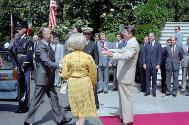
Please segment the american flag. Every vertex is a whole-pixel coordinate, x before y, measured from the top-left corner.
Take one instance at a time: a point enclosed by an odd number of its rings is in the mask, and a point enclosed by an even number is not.
[[[55,0],[50,0],[50,8],[49,21],[49,28],[50,26],[53,30],[57,25],[57,21],[56,19],[57,11],[57,1]]]

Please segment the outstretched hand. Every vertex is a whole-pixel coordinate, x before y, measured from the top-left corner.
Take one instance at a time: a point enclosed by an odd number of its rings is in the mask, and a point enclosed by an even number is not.
[[[102,52],[103,55],[112,57],[113,56],[112,52],[107,49],[109,48],[104,48],[103,47]]]

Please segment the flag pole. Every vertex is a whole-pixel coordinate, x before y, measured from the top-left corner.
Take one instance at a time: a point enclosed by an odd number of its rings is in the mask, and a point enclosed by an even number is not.
[[[12,11],[11,14],[11,38],[13,38],[13,20]]]

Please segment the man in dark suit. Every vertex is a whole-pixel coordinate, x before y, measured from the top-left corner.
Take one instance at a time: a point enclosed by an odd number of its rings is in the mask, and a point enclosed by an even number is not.
[[[84,35],[87,40],[87,44],[84,48],[83,51],[88,54],[92,56],[97,66],[98,66],[99,60],[99,56],[97,44],[92,40],[92,33],[93,29],[89,27],[85,27],[87,28],[83,28],[83,33]],[[95,98],[96,108],[99,109],[99,104],[97,92],[97,88],[96,86],[94,92]]]
[[[157,78],[157,72],[160,67],[161,62],[162,58],[162,49],[161,44],[155,41],[155,33],[149,33],[148,37],[149,39],[149,43],[147,44],[146,45],[144,49],[143,60],[143,67],[146,71],[146,91],[145,96],[146,96],[150,95],[151,83],[151,76],[152,78],[152,93],[153,97],[156,97],[156,88],[157,82],[156,84]]]
[[[140,72],[139,70],[140,75],[139,73],[139,78],[141,86],[141,92],[146,92],[146,77],[145,79],[146,75],[145,77],[145,71],[143,67],[143,58],[144,48],[145,46],[148,42],[148,36],[145,36],[144,39],[143,43],[140,45],[139,57],[138,58],[139,68]]]
[[[33,43],[32,38],[26,35],[27,27],[27,23],[23,21],[17,23],[17,27],[16,29],[18,33],[18,36],[14,43],[12,47],[14,53],[17,57],[18,61],[21,66],[23,70],[25,75],[26,91],[25,98],[21,99],[19,102],[19,107],[16,113],[24,113],[28,111],[30,102],[30,93],[31,77],[31,73],[33,70],[33,54],[34,50],[33,47]]]
[[[24,125],[32,125],[34,121],[35,116],[38,109],[44,98],[44,97],[46,93],[48,97],[51,105],[52,106],[56,121],[57,121],[57,125],[63,125],[63,123],[66,123],[70,121],[72,119],[68,119],[66,120],[64,116],[65,114],[64,109],[63,111],[60,105],[59,105],[57,93],[54,86],[54,82],[55,70],[59,68],[59,66],[56,62],[55,64],[55,56],[53,51],[51,47],[50,46],[51,35],[50,28],[41,28],[39,32],[39,36],[41,39],[36,46],[35,53],[36,66],[35,75],[35,82],[36,86],[33,99],[32,99],[30,108],[28,112],[28,114],[24,123]]]
[[[171,41],[169,38],[166,42],[166,46],[162,48],[162,60],[160,68],[161,72],[161,91],[162,93],[166,93],[166,71],[165,66],[167,55],[166,50],[167,46],[170,46],[171,42]]]
[[[177,95],[179,83],[178,80],[179,71],[180,67],[180,63],[183,57],[183,51],[182,47],[176,44],[176,38],[177,40],[176,36],[173,36],[169,39],[171,39],[171,46],[167,46],[167,47],[166,51],[167,55],[165,66],[166,70],[166,82],[167,88],[166,95],[168,96],[172,94],[173,97],[176,97]],[[173,73],[173,86],[171,89],[171,77]]]

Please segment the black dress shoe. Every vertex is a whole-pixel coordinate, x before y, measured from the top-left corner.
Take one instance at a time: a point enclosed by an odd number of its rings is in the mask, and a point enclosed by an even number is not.
[[[116,88],[112,88],[111,91],[118,91],[118,89]]]
[[[167,93],[164,95],[168,96],[172,95]]]
[[[30,123],[25,122],[24,121],[24,125],[35,125]]]
[[[99,105],[96,105],[96,106],[97,111],[100,107]]]
[[[143,96],[147,96],[151,94],[150,93],[147,93]]]
[[[19,108],[15,113],[24,113],[28,112],[29,108],[30,107],[21,107],[23,108]]]
[[[146,92],[146,90],[145,89],[141,89],[140,92]]]
[[[156,97],[156,94],[152,94],[153,97]]]
[[[108,92],[109,91],[104,91],[104,94],[107,94]]]
[[[71,108],[69,104],[68,106],[64,107],[64,111],[71,111]]]
[[[102,91],[98,91],[97,94],[104,92]]]
[[[68,123],[73,119],[71,118],[65,118],[61,121],[56,123],[58,124],[56,125],[64,125],[64,123]]]
[[[178,96],[176,94],[172,94],[173,98],[174,97]]]

